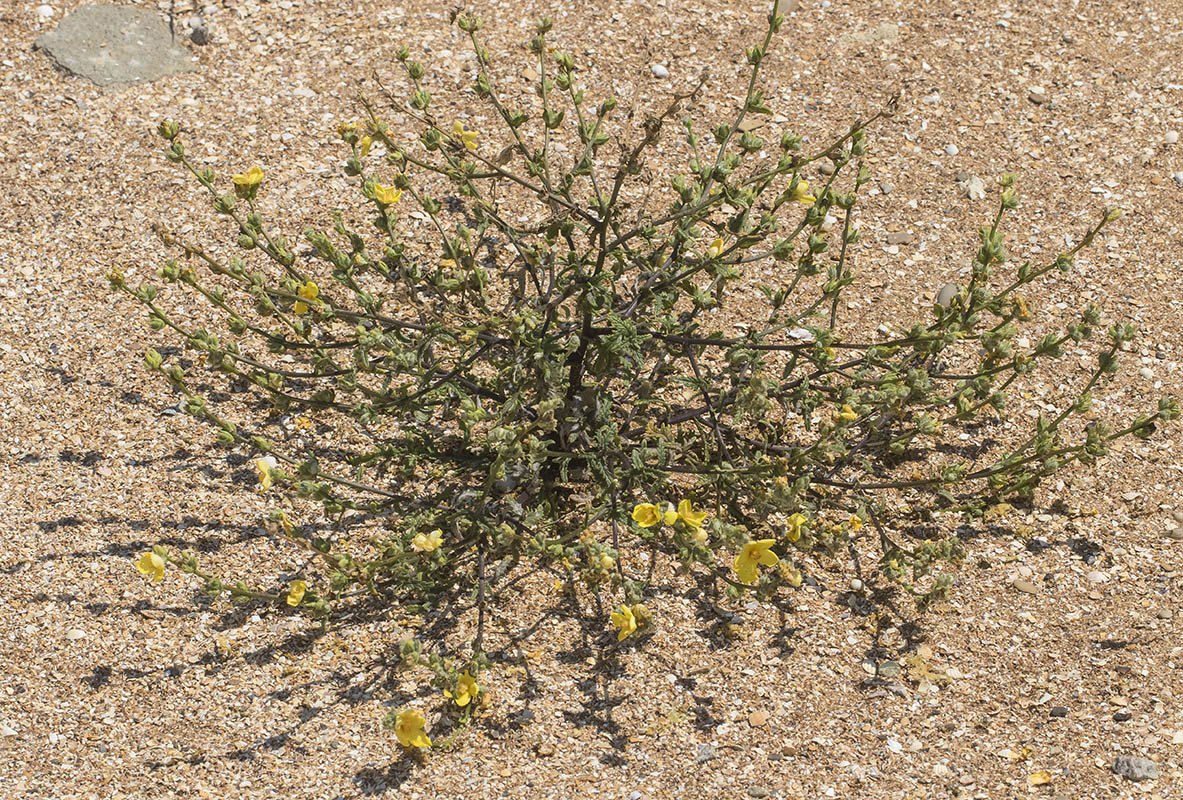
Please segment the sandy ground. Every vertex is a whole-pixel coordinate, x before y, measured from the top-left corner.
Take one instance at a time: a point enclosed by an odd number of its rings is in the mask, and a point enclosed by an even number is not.
[[[649,642],[616,653],[538,585],[528,585],[506,637],[540,618],[544,623],[487,674],[493,707],[448,750],[407,758],[380,724],[390,704],[410,699],[434,714],[443,701],[391,666],[403,631],[395,614],[376,612],[323,632],[302,617],[268,608],[207,604],[179,574],[151,587],[133,570],[132,559],[154,541],[197,549],[217,570],[276,585],[301,559],[258,527],[264,506],[243,487],[252,480],[243,458],[208,447],[209,434],[170,410],[177,400],[140,368],[142,349],[157,341],[132,303],[110,296],[103,275],[113,267],[147,280],[166,254],[148,228],[161,219],[199,241],[217,241],[216,222],[194,185],[166,163],[153,129],[162,116],[183,120],[199,158],[224,174],[259,162],[268,172],[275,219],[292,231],[346,188],[335,130],[374,68],[388,75],[398,42],[423,51],[439,96],[479,124],[488,114],[466,93],[472,67],[443,6],[371,2],[222,2],[204,11],[214,41],[194,51],[200,69],[153,84],[104,90],[54,70],[31,41],[77,3],[53,2],[54,18],[42,24],[33,3],[7,1],[0,10],[0,167],[6,201],[0,224],[0,492],[5,512],[0,560],[0,797],[601,797],[1074,798],[1183,795],[1183,639],[1178,626],[1183,543],[1167,537],[1172,511],[1183,510],[1179,427],[1117,450],[1092,473],[1077,471],[1003,526],[972,537],[948,608],[920,619],[905,605],[872,617],[848,602],[845,566],[796,596],[792,613],[739,604],[740,636],[724,639],[691,593],[673,589],[654,603],[662,624]],[[773,109],[814,141],[901,91],[901,112],[873,133],[874,182],[888,187],[867,197],[854,313],[912,314],[970,262],[976,232],[995,200],[969,200],[956,178],[1019,172],[1024,205],[1011,242],[1018,258],[1047,258],[1107,204],[1127,209],[1124,219],[1042,297],[1035,324],[1051,329],[1088,299],[1143,329],[1120,378],[1097,393],[1099,412],[1121,418],[1171,392],[1183,396],[1183,185],[1183,150],[1167,133],[1183,131],[1183,3],[1042,2],[968,6],[947,1],[805,3],[790,16],[767,70]],[[742,47],[760,34],[764,6],[715,0],[525,4],[514,0],[479,7],[508,84],[525,95],[525,42],[538,12],[555,18],[555,40],[581,59],[584,84],[646,109],[708,67],[710,78],[699,112],[712,119],[742,90]],[[1152,758],[1162,777],[1138,785],[1110,774],[1114,756]],[[1026,389],[1033,405],[1062,398],[1063,386],[1038,379]],[[1052,783],[1031,787],[1027,776],[1046,769]],[[1032,581],[1036,594],[1016,591],[1016,578]]]

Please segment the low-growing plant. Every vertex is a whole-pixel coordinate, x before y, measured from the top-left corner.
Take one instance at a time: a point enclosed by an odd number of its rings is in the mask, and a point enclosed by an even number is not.
[[[550,20],[539,20],[530,47],[537,75],[535,108],[517,108],[497,86],[477,16],[454,16],[476,55],[473,93],[493,111],[496,127],[481,127],[439,113],[422,67],[404,46],[396,53],[410,96],[381,88],[386,102],[418,126],[416,138],[387,124],[376,102],[362,99],[363,118],[339,126],[357,199],[342,198],[331,230],[306,229],[300,245],[274,231],[264,212],[268,185],[258,166],[224,181],[189,156],[180,124],[160,124],[169,157],[193,175],[234,230],[241,254],[222,259],[158,226],[163,242],[185,255],[159,269],[167,291],[110,275],[112,286],[146,305],[151,326],[181,340],[197,361],[146,353],[146,364],[181,392],[188,412],[214,426],[218,443],[252,453],[260,487],[277,505],[270,518],[275,532],[318,557],[318,567],[279,591],[226,582],[201,571],[194,555],[158,548],[140,561],[141,570],[159,579],[169,561],[200,577],[212,595],[283,602],[324,618],[356,597],[378,597],[413,614],[451,597],[470,597],[478,617],[468,656],[431,661],[439,685],[466,715],[477,702],[488,619],[505,613],[521,570],[545,566],[574,601],[609,602],[602,620],[624,641],[660,624],[648,605],[660,564],[704,576],[721,593],[767,598],[801,585],[803,574],[850,550],[924,606],[943,596],[953,580],[940,566],[960,554],[959,539],[914,537],[908,517],[943,510],[972,516],[1009,498],[1029,498],[1042,481],[1072,465],[1095,463],[1120,436],[1146,437],[1179,412],[1173,399],[1117,429],[1092,416],[1092,390],[1111,376],[1135,326],[1114,323],[1071,403],[990,444],[1022,379],[1095,334],[1102,313],[1094,307],[1030,345],[1018,334],[1037,309],[1040,279],[1063,270],[1119,215],[1107,209],[1069,248],[1043,264],[1011,265],[1001,224],[1020,203],[1013,175],[1000,179],[997,212],[980,231],[967,282],[944,287],[925,318],[889,327],[840,320],[843,294],[854,282],[860,193],[871,177],[864,163],[868,126],[895,110],[896,100],[819,147],[751,120],[771,115],[760,73],[783,17],[774,3],[763,40],[745,51],[751,74],[735,117],[706,131],[692,110],[706,79],[636,125],[619,121],[616,99],[586,97],[574,55],[550,47]],[[186,324],[164,295],[202,298],[221,321],[215,329]],[[664,151],[686,162],[664,189],[654,182],[656,145],[678,133],[685,145]],[[407,747],[428,744],[419,713],[405,708],[389,720]],[[220,374],[225,385],[269,400],[269,411],[200,389]],[[426,659],[421,641],[407,640],[399,652],[407,665]],[[360,520],[371,525],[364,541],[349,535]],[[805,174],[821,165],[826,178],[812,186]]]

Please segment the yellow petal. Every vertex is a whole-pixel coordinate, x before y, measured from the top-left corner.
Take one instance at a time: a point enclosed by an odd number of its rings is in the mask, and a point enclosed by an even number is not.
[[[1048,771],[1044,770],[1033,773],[1028,776],[1027,782],[1029,786],[1036,786],[1050,784],[1052,781],[1052,774]]]
[[[307,585],[305,581],[297,579],[292,581],[289,586],[289,592],[286,599],[286,603],[291,607],[299,606],[307,590]]]

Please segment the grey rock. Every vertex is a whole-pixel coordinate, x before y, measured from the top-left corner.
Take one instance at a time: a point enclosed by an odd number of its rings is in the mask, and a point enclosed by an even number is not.
[[[1114,722],[1124,722],[1132,719],[1132,713],[1127,709],[1121,709],[1114,713],[1113,718]]]
[[[1138,782],[1157,779],[1159,775],[1158,767],[1154,762],[1146,758],[1122,755],[1115,757],[1111,768],[1113,773],[1129,780]]]
[[[828,176],[834,174],[836,167],[831,161],[823,161],[818,164],[818,168],[821,173]]]
[[[754,786],[749,788],[747,792],[750,797],[757,798],[765,798],[771,796],[771,791],[767,788],[759,786]]]
[[[190,32],[190,40],[195,44],[199,46],[204,46],[210,42],[209,32],[203,17],[198,15],[191,18],[189,22]]]
[[[1183,527],[1176,527],[1168,532],[1167,536],[1173,540],[1179,541],[1183,541]]]
[[[1183,524],[1183,510],[1177,510],[1172,513],[1172,518],[1178,523]]]
[[[670,76],[669,70],[664,66],[660,64],[653,64],[651,67],[651,71],[654,76],[660,79],[664,79]]]
[[[944,148],[947,155],[952,156],[956,156],[959,152],[959,148],[954,144],[949,144]]]
[[[912,241],[913,236],[910,232],[904,231],[892,232],[887,234],[886,238],[887,244],[906,244]]]
[[[697,746],[696,762],[700,764],[708,762],[717,757],[716,749],[712,744],[700,744]]]
[[[1069,712],[1069,708],[1062,706],[1055,706],[1050,709],[1050,716],[1054,718],[1062,718],[1067,716]]]
[[[195,69],[191,55],[186,49],[175,44],[163,17],[145,8],[113,5],[86,5],[80,7],[61,21],[55,29],[37,37],[33,47],[44,52],[60,67],[100,85],[143,82]]]
[[[936,304],[943,307],[948,307],[952,301],[959,293],[959,287],[951,283],[947,283],[939,290],[935,300]]]
[[[880,190],[884,195],[888,195],[894,190],[894,186],[892,184],[884,182],[879,185]]]
[[[883,677],[888,678],[896,677],[900,674],[901,670],[900,664],[894,661],[885,661],[878,665],[878,674]]]
[[[1045,89],[1041,86],[1031,86],[1028,92],[1028,98],[1032,103],[1039,104],[1047,103],[1049,97]]]
[[[1183,171],[1176,172],[1172,177],[1172,179],[1178,186],[1183,186]]]

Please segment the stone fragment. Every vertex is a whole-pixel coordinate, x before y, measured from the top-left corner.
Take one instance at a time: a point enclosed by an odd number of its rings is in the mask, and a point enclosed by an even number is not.
[[[195,69],[190,52],[174,43],[167,24],[162,16],[145,8],[114,5],[83,5],[63,19],[55,29],[39,36],[34,43],[35,48],[42,51],[61,68],[101,85],[144,82]]]

